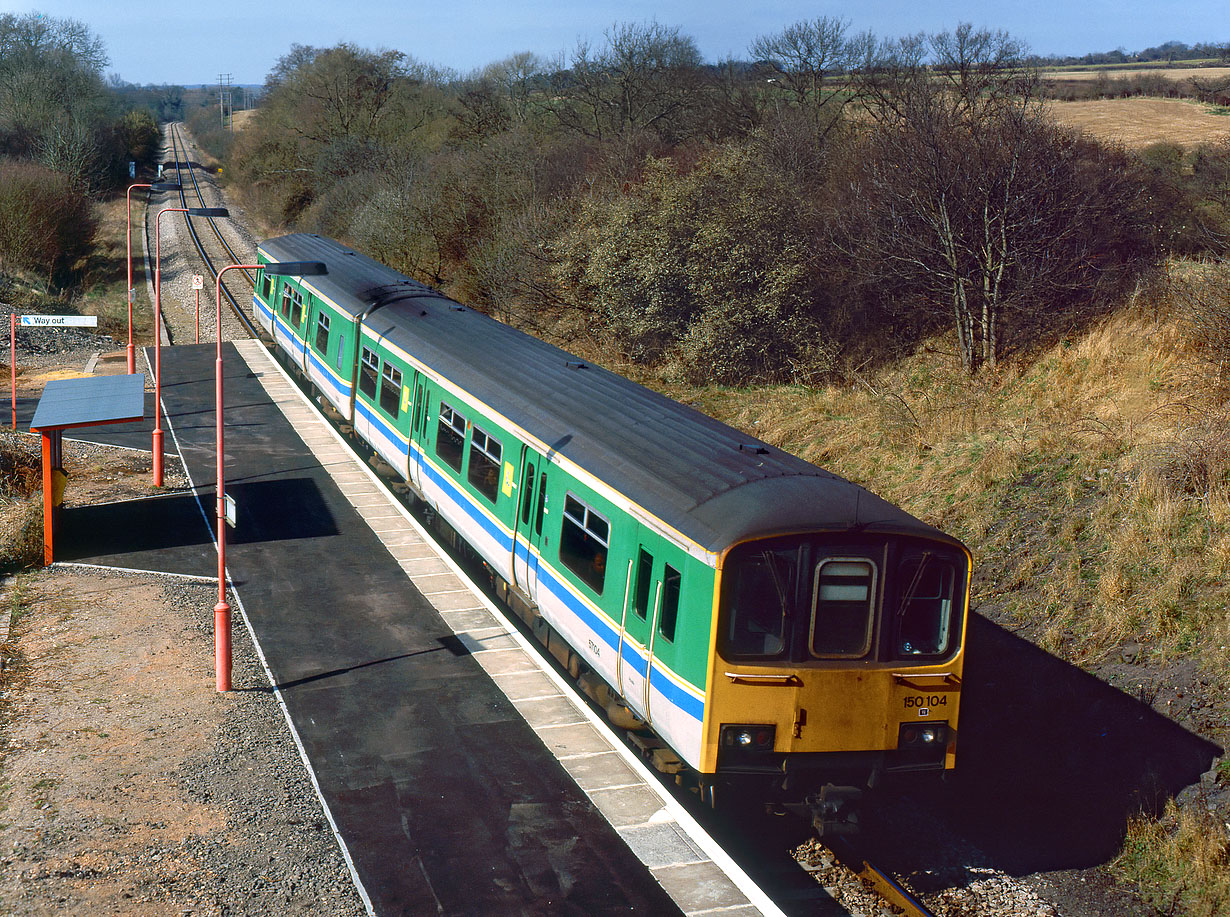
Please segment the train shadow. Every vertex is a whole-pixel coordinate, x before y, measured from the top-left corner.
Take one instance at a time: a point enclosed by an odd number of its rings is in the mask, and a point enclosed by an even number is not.
[[[898,792],[889,809],[910,805],[915,813],[927,812],[951,834],[976,846],[996,869],[1015,875],[1062,869],[1082,869],[1106,862],[1121,849],[1128,820],[1141,813],[1160,813],[1166,801],[1197,780],[1222,750],[1215,744],[1188,731],[1136,699],[1044,651],[978,615],[971,615],[960,727],[958,768],[938,794],[917,790]],[[911,856],[914,868],[924,867],[916,849]]]
[[[63,507],[56,520],[55,560],[100,563],[119,567],[201,575],[216,573],[216,552],[212,530],[216,509],[214,488],[206,488],[198,495],[178,493],[78,507]],[[236,502],[236,526],[228,535],[228,543],[236,545],[336,536],[339,532],[333,513],[314,480],[302,477],[237,483],[226,489]]]

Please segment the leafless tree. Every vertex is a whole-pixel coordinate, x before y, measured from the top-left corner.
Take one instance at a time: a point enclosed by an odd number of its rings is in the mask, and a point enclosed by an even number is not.
[[[699,99],[701,57],[693,39],[680,33],[679,29],[654,23],[644,24],[616,24],[606,31],[607,44],[596,51],[586,42],[579,43],[572,57],[570,72],[562,75],[562,93],[553,110],[563,127],[596,140],[626,140],[648,131],[669,142],[688,133],[690,118]]]
[[[961,27],[955,33],[913,37],[886,45],[861,80],[862,100],[877,123],[866,139],[864,167],[852,184],[839,234],[847,251],[875,283],[909,289],[949,318],[965,369],[995,368],[1006,341],[1016,344],[1048,321],[1055,323],[1111,294],[1151,253],[1147,232],[1141,224],[1143,189],[1124,156],[1068,133],[1040,116],[1035,77],[1019,65],[1021,46],[1006,35]]]
[[[483,69],[481,76],[492,83],[506,102],[512,121],[523,125],[528,119],[531,98],[536,85],[547,73],[547,61],[533,52],[525,51],[491,64]]]
[[[83,135],[93,131],[101,115],[105,86],[101,74],[108,61],[101,40],[92,35],[85,25],[73,19],[58,19],[33,13],[20,16],[11,14],[0,15],[0,150],[22,157],[37,156],[55,170],[71,169],[66,174],[88,184],[96,167],[93,156],[82,156],[93,140],[81,143]]]
[[[852,73],[865,58],[872,40],[867,33],[848,38],[849,21],[825,16],[812,20],[802,20],[788,26],[780,32],[755,38],[748,49],[752,56],[772,68],[773,76],[769,78],[788,92],[797,106],[812,111],[818,122],[835,123],[837,115],[850,99],[848,89]]]

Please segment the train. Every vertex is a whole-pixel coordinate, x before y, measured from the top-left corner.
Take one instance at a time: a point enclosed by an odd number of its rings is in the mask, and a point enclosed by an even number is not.
[[[853,483],[670,398],[496,320],[329,238],[300,232],[260,243],[258,263],[323,262],[328,273],[307,278],[256,273],[252,315],[280,359],[397,484],[439,520],[455,542],[481,559],[497,592],[598,706],[630,734],[650,762],[715,805],[733,798],[808,817],[821,837],[854,832],[864,794],[895,774],[943,775],[955,766],[972,559],[963,543]]]

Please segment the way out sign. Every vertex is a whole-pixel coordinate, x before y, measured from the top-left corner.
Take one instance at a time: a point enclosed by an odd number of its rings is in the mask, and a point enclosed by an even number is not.
[[[98,321],[97,316],[64,315],[20,315],[18,323],[20,327],[97,327]]]
[[[97,327],[98,321],[97,316],[61,315],[19,315],[11,312],[10,341],[10,353],[12,430],[17,430],[17,408],[16,385],[17,372],[16,353],[16,330],[18,326],[25,327],[55,328],[72,327]]]

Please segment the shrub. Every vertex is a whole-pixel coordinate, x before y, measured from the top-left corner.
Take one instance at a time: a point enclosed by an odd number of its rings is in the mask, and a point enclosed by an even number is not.
[[[669,160],[649,159],[641,182],[606,197],[586,200],[573,228],[559,240],[557,279],[580,303],[591,304],[609,338],[620,341],[622,356],[642,363],[666,359],[682,378],[730,384],[797,378],[832,369],[827,356],[839,328],[821,329],[822,298],[811,252],[814,226],[788,181],[768,168],[758,146],[745,144],[723,148],[701,160],[693,170],[681,174]]]
[[[32,163],[0,159],[0,267],[35,272],[50,279],[63,278],[89,250],[96,227],[90,202],[81,187],[66,176]]]
[[[0,571],[7,572],[32,566],[42,562],[43,546],[41,482],[40,460],[33,454],[18,448],[6,436],[6,441],[0,443]]]

